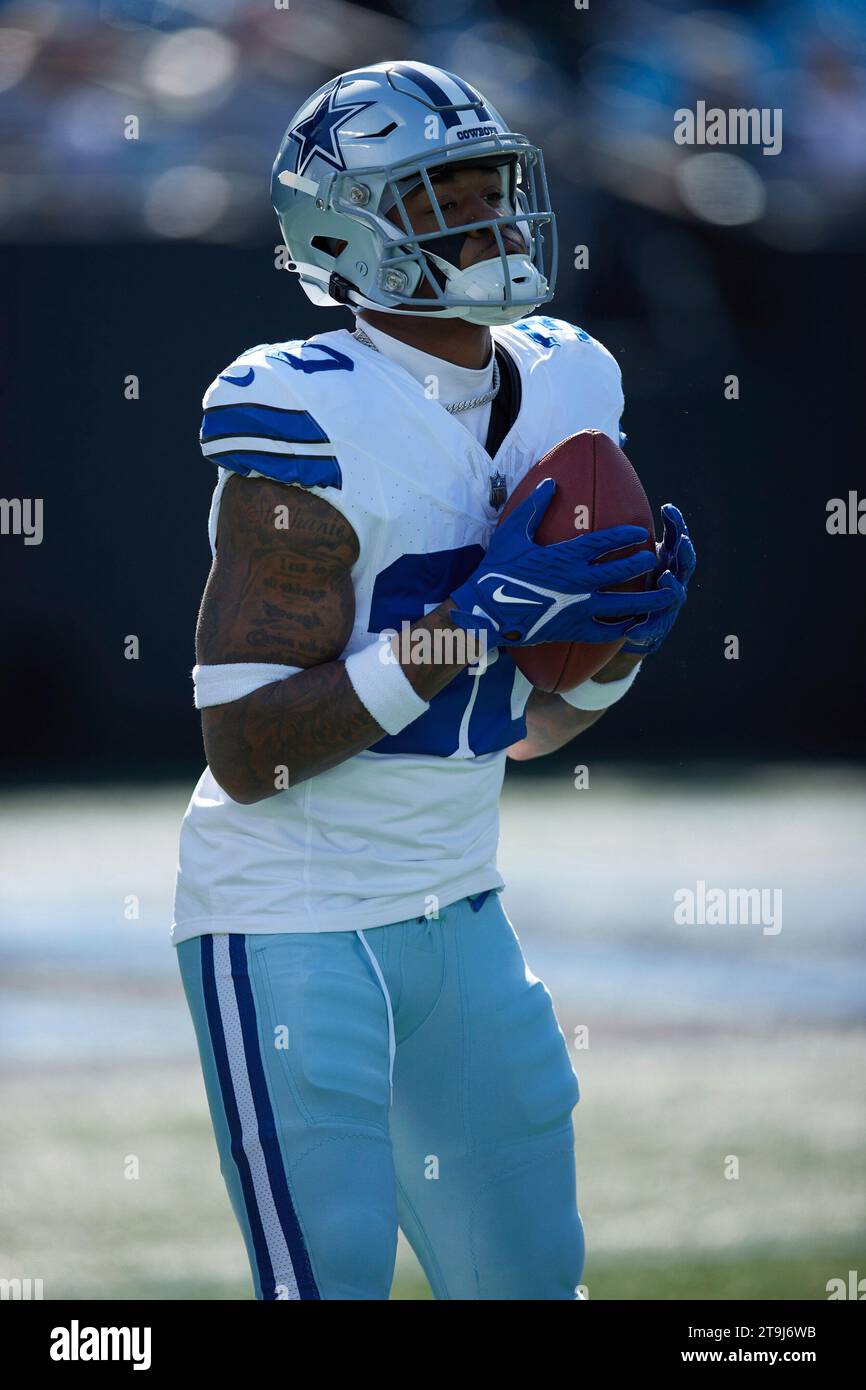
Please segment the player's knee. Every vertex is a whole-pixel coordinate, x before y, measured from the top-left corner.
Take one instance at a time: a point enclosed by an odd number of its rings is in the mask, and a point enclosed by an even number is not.
[[[352,1132],[335,1135],[323,1142],[320,1136],[293,1166],[292,1180],[320,1294],[323,1299],[379,1300],[388,1298],[396,1258],[397,1218],[392,1161],[388,1140]]]
[[[585,1248],[583,1227],[577,1206],[573,1151],[563,1135],[543,1158],[513,1170],[488,1188],[484,1202],[478,1204],[473,1239],[474,1266],[479,1272],[479,1296],[483,1299],[573,1300],[583,1272]]]
[[[533,1280],[533,1297],[548,1300],[573,1300],[583,1275],[585,1256],[585,1241],[583,1225],[575,1202],[564,1206],[546,1228],[539,1231],[539,1247],[535,1269],[541,1273],[541,1284]]]
[[[391,1207],[360,1204],[349,1195],[333,1194],[317,1217],[315,1225],[316,1272],[322,1298],[338,1300],[387,1300],[393,1277],[396,1252],[396,1225]]]

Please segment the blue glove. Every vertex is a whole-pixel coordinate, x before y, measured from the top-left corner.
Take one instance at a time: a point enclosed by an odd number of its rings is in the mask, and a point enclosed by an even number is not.
[[[606,589],[656,569],[657,560],[646,549],[621,560],[592,563],[607,553],[648,540],[647,530],[636,526],[617,526],[546,546],[534,544],[533,536],[557,489],[553,479],[545,479],[493,533],[487,554],[476,571],[452,594],[455,605],[449,616],[454,623],[467,630],[486,630],[488,650],[498,646],[525,646],[554,641],[608,642],[623,636],[633,624],[636,613],[661,616],[675,599],[666,589],[637,593],[602,593]],[[623,618],[622,622],[599,623],[597,619]]]
[[[628,637],[621,652],[647,655],[656,652],[671,630],[687,597],[687,586],[696,566],[696,555],[684,518],[677,507],[669,503],[662,506],[663,538],[657,546],[657,591],[666,590],[672,597],[671,605],[665,611],[652,613],[629,629]]]

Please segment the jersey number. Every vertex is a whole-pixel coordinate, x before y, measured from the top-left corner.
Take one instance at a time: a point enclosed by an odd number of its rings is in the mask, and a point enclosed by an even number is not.
[[[515,719],[512,714],[512,697],[518,673],[508,652],[493,651],[488,657],[484,671],[473,675],[470,669],[463,670],[433,698],[427,711],[399,734],[385,737],[371,747],[376,753],[418,753],[448,757],[454,755],[470,757],[508,747],[526,734],[522,711]],[[368,631],[376,633],[389,629],[400,633],[402,622],[416,622],[450,595],[476,568],[485,553],[479,544],[423,554],[405,554],[381,571],[374,582]]]

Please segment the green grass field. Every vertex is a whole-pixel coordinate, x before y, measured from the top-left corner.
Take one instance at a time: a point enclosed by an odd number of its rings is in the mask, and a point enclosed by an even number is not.
[[[858,1090],[866,1041],[859,1036],[812,1040],[799,1069],[807,1126],[790,1125],[785,1111],[769,1114],[784,1058],[803,1040],[777,1039],[766,1048],[766,1070],[744,1081],[744,1050],[702,1041],[684,1062],[681,1042],[642,1044],[643,1067],[636,1070],[621,1044],[616,1061],[581,1068],[585,1095],[576,1113],[578,1168],[589,1255],[584,1278],[591,1299],[825,1299],[828,1279],[866,1268],[862,1136],[845,1118]],[[219,1173],[200,1077],[195,1064],[108,1064],[94,1074],[33,1072],[2,1080],[3,1224],[0,1271],[8,1277],[43,1278],[45,1298],[230,1299],[251,1297],[245,1255]],[[701,1104],[707,1066],[723,1065],[735,1083],[741,1175],[735,1182],[722,1177],[722,1160],[732,1149],[730,1115],[722,1101]],[[429,1289],[413,1256],[401,1239],[393,1299],[429,1299]],[[821,1089],[830,1061],[851,1091]]]
[[[662,781],[601,768],[585,795],[566,784],[505,788],[502,859],[509,880],[505,901],[532,967],[550,987],[566,1039],[586,1027],[590,1046],[572,1053],[583,1095],[574,1115],[579,1196],[587,1240],[586,1284],[590,1299],[826,1299],[828,1280],[866,1275],[866,1050],[863,906],[864,783],[861,777],[782,771],[744,781]],[[192,1031],[167,933],[178,824],[187,788],[119,789],[12,798],[0,807],[0,855],[6,905],[0,943],[0,1278],[43,1279],[45,1299],[245,1299],[252,1296],[245,1252],[221,1181]],[[751,928],[676,927],[671,914],[671,888],[696,881],[778,885],[784,889],[784,929],[774,936]],[[415,1258],[401,1240],[393,1294],[398,1301],[430,1298]],[[140,902],[139,917],[124,915],[130,893]]]

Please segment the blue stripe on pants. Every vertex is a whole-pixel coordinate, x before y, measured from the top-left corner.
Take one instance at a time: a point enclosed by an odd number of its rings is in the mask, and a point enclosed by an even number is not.
[[[259,1047],[258,1028],[247,963],[245,937],[233,934],[229,939],[232,971],[239,1011],[248,1071],[258,1124],[258,1130],[277,1213],[290,1255],[300,1300],[319,1299],[319,1293],[314,1280],[307,1251],[289,1190]]]
[[[319,1299],[319,1294],[292,1202],[280,1151],[275,1121],[265,1081],[254,1005],[249,981],[244,937],[200,937],[202,986],[210,1040],[230,1138],[230,1156],[237,1170],[262,1299]],[[224,959],[215,961],[215,949]]]

